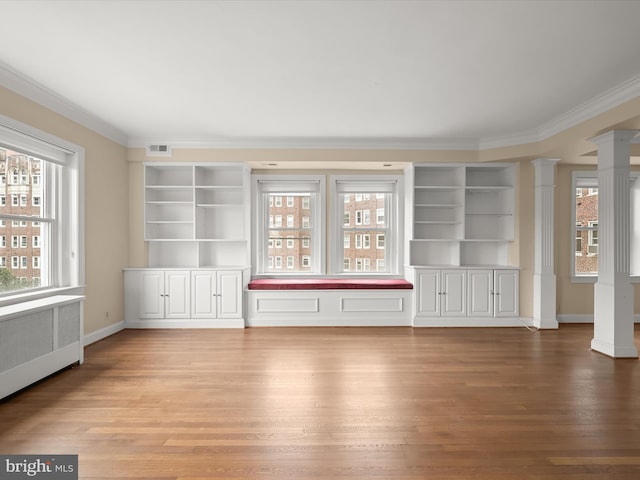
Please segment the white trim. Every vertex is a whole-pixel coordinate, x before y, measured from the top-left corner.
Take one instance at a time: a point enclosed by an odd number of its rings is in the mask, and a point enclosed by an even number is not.
[[[594,324],[594,314],[558,314],[557,319],[558,323],[574,324],[579,323],[585,323]],[[640,314],[634,314],[634,323],[640,324]]]
[[[83,342],[85,347],[89,345],[97,342],[108,337],[117,333],[125,329],[125,321],[120,321],[120,322],[113,324],[93,332],[89,334],[84,336]]]
[[[413,323],[413,327],[534,327],[534,319],[527,317],[436,317],[424,317],[415,317]]]
[[[124,132],[12,68],[4,62],[0,62],[0,85],[5,87],[121,145],[131,148],[145,148],[150,144],[171,144],[174,148],[251,149],[259,148],[270,149],[327,149],[432,150],[450,150],[479,151],[543,141],[582,122],[589,120],[640,95],[640,74],[631,78],[564,113],[532,129],[510,134],[481,138],[444,139],[420,137],[381,137],[377,138],[361,137],[243,137],[226,138],[180,137],[171,138],[145,137],[130,137]]]
[[[8,89],[73,121],[123,146],[127,146],[128,138],[125,133],[44,86],[20,73],[0,60],[0,84]]]

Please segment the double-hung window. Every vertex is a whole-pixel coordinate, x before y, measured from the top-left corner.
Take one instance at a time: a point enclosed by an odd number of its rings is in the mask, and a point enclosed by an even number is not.
[[[256,245],[254,262],[256,266],[256,274],[324,274],[324,211],[323,207],[325,184],[324,176],[307,175],[293,176],[265,175],[254,177],[254,203],[256,215],[255,232]],[[275,264],[269,263],[268,258],[276,256]],[[285,269],[282,264],[283,256],[286,262]],[[275,218],[276,222],[270,222],[269,218]],[[287,201],[282,201],[283,196]]]
[[[574,253],[571,257],[573,277],[574,281],[581,282],[595,281],[598,273],[599,236],[598,213],[598,204],[599,196],[597,171],[575,171],[572,176],[572,186],[573,198],[572,207],[573,245]],[[636,172],[632,172],[630,185],[631,201],[631,221],[632,225],[630,242],[632,262],[631,269],[632,275],[638,275],[640,268],[633,267],[635,263],[640,263],[640,250],[637,246],[640,236],[635,230],[640,227],[640,222],[636,220],[640,215],[640,178]]]
[[[351,272],[354,264],[355,271],[382,274],[399,274],[402,252],[402,244],[399,225],[402,209],[401,197],[402,176],[332,176],[331,184],[334,209],[333,216],[336,220],[333,225],[332,267],[335,274]],[[375,212],[375,221],[372,221],[371,212]]]
[[[0,182],[0,195],[12,201],[6,201],[0,205],[0,237],[11,240],[0,243],[0,256],[12,260],[0,266],[0,294],[7,296],[18,290],[58,287],[77,287],[83,284],[83,266],[81,214],[82,149],[65,141],[36,130],[6,117],[0,116],[0,175],[10,181]]]

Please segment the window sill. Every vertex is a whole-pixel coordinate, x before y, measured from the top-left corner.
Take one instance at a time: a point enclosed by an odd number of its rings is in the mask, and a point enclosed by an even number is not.
[[[8,306],[59,295],[84,295],[84,286],[77,286],[75,287],[45,288],[37,290],[31,290],[27,292],[15,292],[2,297],[0,297],[0,307]]]

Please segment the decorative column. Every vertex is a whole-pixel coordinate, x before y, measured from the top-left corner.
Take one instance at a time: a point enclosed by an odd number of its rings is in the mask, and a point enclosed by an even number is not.
[[[630,142],[639,131],[613,130],[590,140],[598,146],[598,277],[594,292],[594,337],[591,343],[592,349],[615,358],[638,358],[638,351],[634,344],[633,303],[634,304],[633,288],[630,282],[630,242],[631,238],[630,175]]]
[[[535,168],[535,231],[534,238],[535,242],[534,291],[534,326],[543,329],[558,329],[558,324],[556,313],[556,278],[554,268],[554,246],[555,236],[554,232],[555,188],[555,167],[560,159],[554,158],[539,158],[532,161]]]

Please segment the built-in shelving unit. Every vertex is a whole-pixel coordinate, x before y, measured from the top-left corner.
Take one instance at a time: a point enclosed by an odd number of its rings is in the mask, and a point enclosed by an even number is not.
[[[145,239],[148,243],[148,266],[162,268],[244,267],[248,264],[250,244],[249,193],[249,170],[243,165],[205,163],[199,164],[183,164],[151,163],[145,165],[145,195]]]
[[[412,180],[411,198],[407,209],[408,217],[408,235],[410,239],[408,265],[419,266],[508,266],[508,243],[514,240],[514,166],[501,164],[479,165],[429,165],[413,165],[407,172],[407,178]]]

